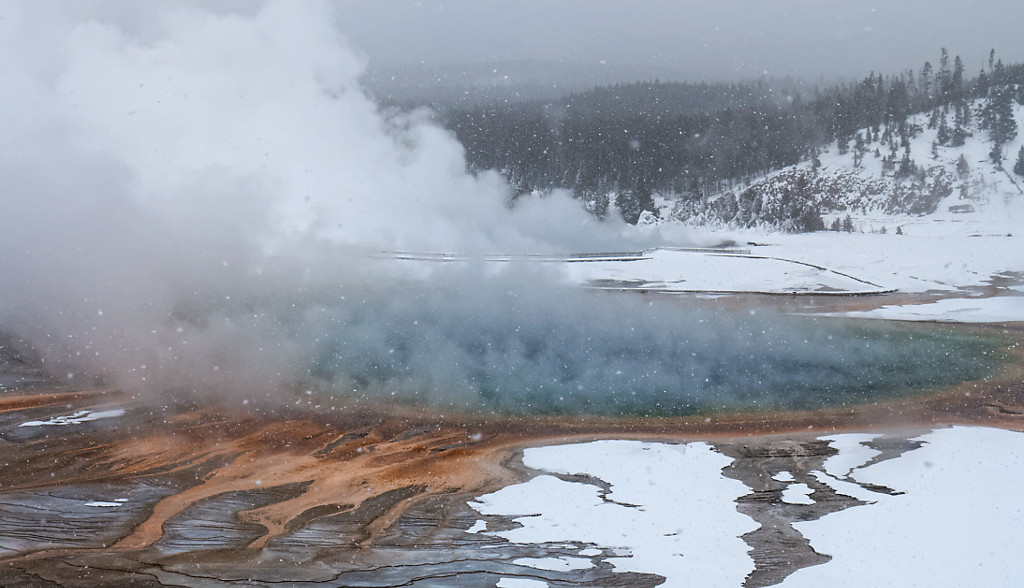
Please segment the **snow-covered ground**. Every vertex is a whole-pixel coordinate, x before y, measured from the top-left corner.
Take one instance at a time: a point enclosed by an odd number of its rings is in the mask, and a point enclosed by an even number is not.
[[[594,443],[527,449],[523,461],[528,467],[558,474],[589,474],[611,485],[607,493],[597,486],[564,481],[552,475],[541,475],[523,484],[514,485],[479,498],[472,506],[484,514],[515,516],[521,528],[491,533],[517,543],[532,544],[553,543],[578,545],[580,552],[591,546],[614,550],[617,556],[608,559],[618,570],[653,573],[670,578],[678,584],[730,587],[739,585],[754,566],[741,535],[758,528],[756,522],[737,512],[733,501],[749,491],[741,482],[723,477],[720,471],[732,461],[704,443],[680,445],[626,441],[598,441]],[[537,568],[550,569],[551,562],[544,562]]]
[[[866,503],[794,525],[817,552],[832,557],[827,563],[798,570],[782,582],[782,587],[817,586],[1017,586],[1024,572],[1024,560],[1018,554],[1024,539],[1024,507],[1018,490],[1024,481],[1024,433],[982,428],[956,427],[936,430],[916,438],[922,446],[876,462],[881,452],[865,445],[879,436],[846,434],[823,437],[839,452],[814,473],[819,482]],[[513,517],[520,527],[505,531],[476,530],[526,545],[558,545],[560,555],[516,562],[544,570],[590,566],[588,557],[607,550],[616,555],[606,558],[619,571],[648,572],[666,577],[665,586],[741,586],[754,564],[740,535],[759,527],[753,520],[737,511],[736,499],[752,491],[740,482],[723,476],[722,469],[733,461],[705,443],[670,444],[623,441],[602,441],[526,450],[524,465],[547,473],[482,497],[471,505],[483,514]],[[789,485],[782,495],[783,502],[808,508],[815,503],[810,487],[782,471],[774,479]],[[560,474],[587,475],[608,486],[560,480]],[[563,556],[568,546],[575,546],[579,557]]]
[[[992,145],[987,131],[972,126],[961,147],[938,145],[938,129],[929,123],[929,114],[911,116],[909,123],[920,131],[909,139],[908,153],[918,169],[946,179],[949,194],[939,201],[935,211],[923,215],[893,214],[888,209],[893,188],[902,182],[885,169],[884,160],[893,149],[866,128],[859,133],[866,141],[863,153],[857,156],[852,149],[842,154],[836,142],[821,151],[817,165],[810,159],[753,181],[762,184],[786,184],[794,173],[817,178],[834,178],[839,193],[817,194],[825,209],[840,207],[825,215],[826,224],[849,215],[853,232],[822,231],[802,234],[787,234],[760,229],[714,231],[700,226],[692,227],[692,242],[732,241],[755,257],[742,260],[661,250],[648,261],[627,266],[611,263],[583,264],[566,270],[569,281],[598,282],[618,280],[651,290],[703,292],[804,293],[855,293],[859,291],[887,291],[943,297],[972,298],[971,302],[949,302],[925,308],[889,309],[860,317],[983,322],[1024,321],[1022,299],[979,302],[976,296],[1019,296],[1024,282],[1024,178],[1012,172],[1014,158],[1024,142],[1024,132],[1005,146],[1002,166],[993,165],[990,155]],[[670,213],[672,201],[664,198],[662,219],[641,228],[655,236],[680,235]],[[1014,105],[1014,119],[1024,121],[1024,105]],[[978,100],[973,105],[975,112],[984,105]],[[946,113],[947,124],[953,125],[952,114]],[[854,283],[840,281],[839,276],[858,281]],[[814,273],[808,266],[827,268]],[[904,150],[901,146],[893,156],[902,156]]]
[[[124,409],[112,409],[110,410],[102,411],[82,410],[69,415],[56,416],[44,421],[28,421],[23,423],[18,427],[68,426],[101,419],[114,418],[122,416],[126,413]]]
[[[930,305],[881,309],[849,316],[911,320],[935,320],[961,322],[1024,322],[1024,226],[1015,233],[999,232],[1002,215],[987,222],[979,220],[969,225],[948,226],[940,219],[921,223],[901,234],[820,232],[801,234],[769,233],[750,231],[696,237],[704,242],[728,237],[740,247],[721,251],[665,247],[651,249],[593,261],[544,259],[533,260],[556,270],[567,283],[590,287],[672,293],[725,293],[841,295],[897,293],[961,299]],[[439,259],[398,259],[414,273],[429,275],[429,267]],[[496,269],[513,262],[501,259],[485,260]],[[886,306],[886,297],[868,298],[864,302],[876,301],[878,307]],[[1022,198],[1020,219],[1024,219],[1024,202]]]
[[[894,459],[855,467],[848,477],[855,482],[882,485],[902,493],[895,496],[865,489],[863,497],[871,503],[794,525],[818,552],[832,556],[831,562],[799,570],[782,583],[785,588],[832,586],[954,587],[965,586],[1019,586],[1024,572],[1024,559],[1019,556],[1024,539],[1024,503],[1019,490],[1024,480],[1024,434],[996,429],[958,427],[934,431],[919,438],[925,444]],[[834,470],[826,472],[839,478],[844,472]],[[850,447],[840,445],[840,457]]]
[[[1014,236],[992,235],[973,236],[951,232],[943,235],[912,235],[844,233],[823,232],[793,235],[777,234],[761,238],[770,240],[771,245],[757,249],[769,251],[773,256],[794,259],[830,268],[905,293],[941,292],[950,293],[970,288],[979,288],[989,285],[995,277],[1018,274],[1024,270],[1024,237],[1019,230]]]
[[[947,298],[932,303],[913,305],[889,305],[868,311],[844,313],[848,317],[899,320],[955,322],[976,323],[1015,322],[1024,320],[1024,296],[1002,296],[1000,297],[968,298]]]
[[[745,293],[754,292],[777,293],[843,293],[850,294],[883,293],[885,287],[822,267],[795,260],[759,255],[749,250],[739,253],[717,253],[713,251],[678,250],[662,248],[646,251],[642,258],[631,261],[607,261],[577,262],[566,264],[564,271],[570,281],[583,284],[609,288],[636,289],[666,292],[692,292]]]

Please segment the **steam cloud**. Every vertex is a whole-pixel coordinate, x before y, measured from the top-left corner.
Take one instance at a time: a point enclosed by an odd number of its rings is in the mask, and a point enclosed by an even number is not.
[[[493,276],[494,268],[438,269],[432,279],[413,281],[372,255],[383,250],[450,251],[464,253],[557,252],[633,247],[645,237],[616,221],[597,222],[566,194],[521,199],[510,209],[511,190],[496,173],[467,174],[462,147],[423,113],[383,113],[357,84],[364,64],[332,27],[344,14],[328,3],[287,1],[149,3],[86,1],[0,2],[0,179],[0,327],[23,335],[74,380],[82,372],[102,375],[115,385],[141,392],[181,391],[268,399],[302,384],[376,399],[397,396],[463,408],[483,399],[496,411],[523,405],[597,405],[620,393],[680,405],[698,402],[713,380],[720,396],[736,381],[714,375],[733,371],[753,383],[781,357],[754,353],[771,342],[742,335],[750,325],[634,299],[618,300],[557,286],[540,267]],[[795,326],[772,332],[784,340],[806,340]],[[811,364],[809,343],[785,361]]]
[[[598,223],[564,193],[507,207],[511,192],[497,173],[467,174],[462,147],[423,113],[382,113],[357,83],[364,64],[332,27],[344,15],[325,2],[270,2],[138,3],[90,1],[22,3],[0,3],[0,119],[5,136],[0,145],[0,176],[5,180],[0,208],[0,321],[41,347],[51,362],[104,374],[118,385],[132,387],[225,387],[271,391],[305,373],[310,349],[305,336],[281,322],[354,284],[377,284],[378,297],[394,286],[366,254],[386,250],[481,252],[570,251],[621,244],[622,223]]]

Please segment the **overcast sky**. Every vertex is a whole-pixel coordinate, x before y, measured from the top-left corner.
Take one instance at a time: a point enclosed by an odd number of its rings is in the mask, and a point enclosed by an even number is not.
[[[852,0],[458,0],[339,0],[343,29],[352,43],[365,54],[371,67],[419,64],[434,66],[475,62],[537,60],[575,64],[637,71],[640,78],[652,71],[671,71],[681,79],[728,79],[792,75],[809,79],[864,76],[871,71],[890,73],[912,67],[918,71],[926,59],[936,64],[940,47],[946,46],[952,55],[961,55],[971,76],[981,69],[992,47],[1005,62],[1024,62],[1024,2],[1003,0],[891,0],[871,2]]]

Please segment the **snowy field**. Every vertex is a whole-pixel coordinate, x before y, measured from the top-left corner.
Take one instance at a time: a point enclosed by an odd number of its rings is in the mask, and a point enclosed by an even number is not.
[[[566,264],[564,270],[570,282],[615,289],[638,289],[663,292],[747,293],[754,292],[802,294],[812,293],[833,294],[873,294],[886,292],[886,287],[805,262],[750,253],[717,253],[713,251],[675,250],[662,248],[645,251],[643,257],[634,261],[607,261],[577,262]]]
[[[556,270],[567,283],[595,288],[670,293],[840,295],[910,294],[928,298],[923,305],[889,305],[885,296],[866,296],[861,302],[878,305],[874,310],[847,314],[852,317],[961,322],[1024,322],[1024,229],[1016,233],[996,232],[1006,228],[997,220],[958,225],[952,231],[942,218],[914,225],[919,234],[821,232],[796,234],[748,232],[694,236],[696,240],[731,239],[743,247],[723,250],[661,247],[593,260],[539,258],[531,261]],[[429,275],[429,267],[439,261],[458,264],[459,260],[439,256],[397,259],[412,274]],[[525,260],[498,258],[485,260],[494,268]]]
[[[549,473],[592,475],[610,485],[608,493],[596,485],[568,482],[550,475],[540,475],[526,483],[512,486],[480,498],[474,507],[483,514],[515,516],[522,527],[494,534],[514,542],[526,544],[566,543],[582,545],[580,555],[589,547],[610,548],[619,555],[608,559],[618,570],[655,573],[678,582],[707,586],[738,586],[754,566],[746,553],[748,546],[738,537],[757,528],[756,522],[737,512],[733,501],[749,491],[741,482],[721,477],[721,470],[732,461],[704,443],[677,445],[623,441],[599,441],[587,444],[548,447],[527,450],[524,457],[525,466]],[[593,566],[589,558],[559,558],[536,561],[532,567],[543,568],[561,562]]]
[[[898,320],[978,323],[1017,322],[1024,320],[1024,296],[1011,296],[970,298],[950,298],[931,303],[915,305],[887,305],[877,309],[866,311],[844,313],[847,317]]]
[[[819,487],[860,500],[863,504],[793,524],[817,552],[832,557],[827,563],[800,569],[784,580],[782,587],[881,586],[1018,586],[1024,567],[1018,548],[1024,543],[1024,502],[1018,492],[1024,480],[1024,434],[996,429],[958,427],[936,430],[912,439],[921,446],[884,459],[869,444],[880,435],[841,434],[822,438],[838,452],[813,474]],[[527,449],[523,464],[541,473],[530,480],[481,497],[471,506],[484,515],[513,517],[518,526],[508,531],[488,531],[482,521],[472,529],[524,545],[559,546],[560,555],[516,562],[537,569],[578,569],[593,566],[596,554],[609,551],[615,555],[603,559],[620,571],[650,572],[665,577],[664,586],[741,586],[755,565],[741,536],[759,525],[737,510],[736,500],[752,490],[722,472],[733,461],[706,443],[672,444],[601,440],[591,443]],[[781,472],[772,479],[787,485],[781,501],[811,509],[817,493],[805,483],[797,483],[789,472]],[[564,475],[589,476],[593,483],[566,481]],[[564,556],[566,545],[576,548],[576,556]]]

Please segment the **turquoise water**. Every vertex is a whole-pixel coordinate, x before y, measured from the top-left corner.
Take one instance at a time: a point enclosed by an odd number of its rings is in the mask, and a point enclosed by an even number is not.
[[[537,415],[672,416],[756,409],[789,410],[851,405],[904,394],[911,394],[981,378],[995,371],[1005,358],[1006,341],[976,331],[945,326],[789,316],[765,311],[716,312],[647,301],[634,297],[601,296],[579,305],[553,304],[519,291],[505,295],[493,293],[482,307],[475,298],[456,295],[366,302],[325,331],[314,373],[324,390],[349,400],[420,405],[488,413]]]

